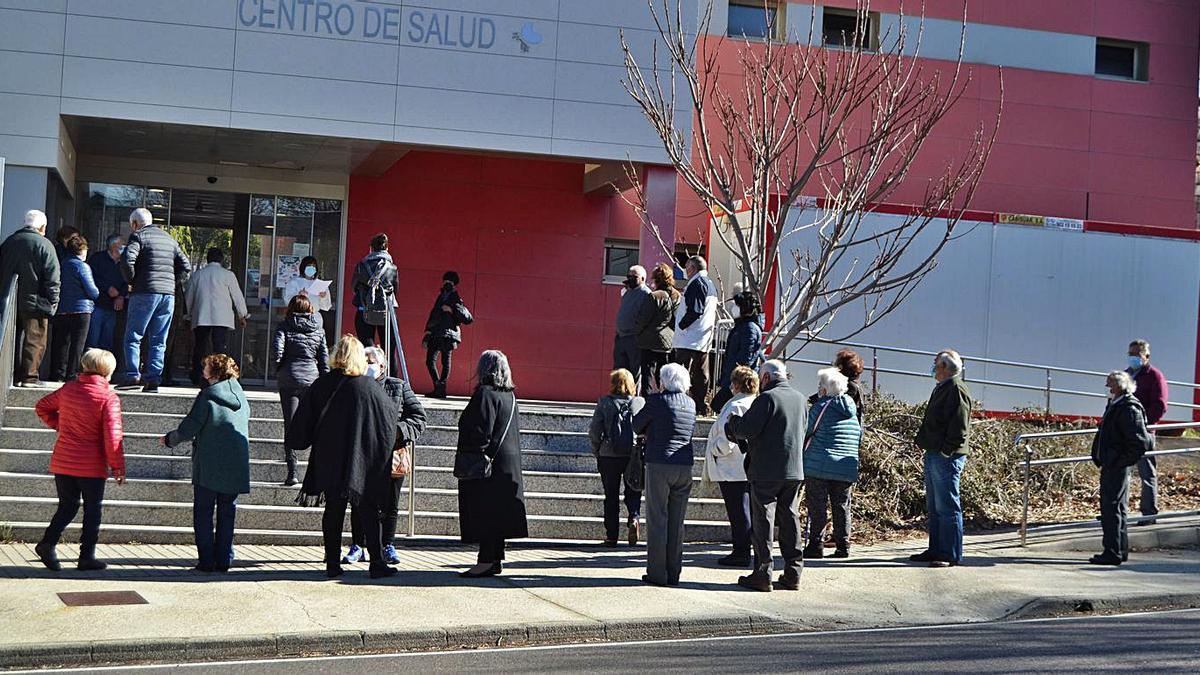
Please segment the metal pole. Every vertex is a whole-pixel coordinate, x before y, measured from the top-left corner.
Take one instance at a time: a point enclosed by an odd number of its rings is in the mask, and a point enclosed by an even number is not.
[[[1027,536],[1029,507],[1030,480],[1030,476],[1032,456],[1032,446],[1026,443],[1025,448],[1025,460],[1023,470],[1024,485],[1023,486],[1023,496],[1022,500],[1023,504],[1020,531],[1020,545],[1025,548]]]
[[[1046,419],[1049,420],[1051,416],[1051,405],[1052,383],[1052,378],[1051,371],[1047,368],[1046,373],[1045,406],[1046,410]]]
[[[872,347],[872,382],[873,386],[872,393],[877,394],[879,389],[878,378],[878,350]]]
[[[412,538],[415,534],[415,483],[416,469],[415,442],[410,449],[410,468],[408,492],[408,537]]]

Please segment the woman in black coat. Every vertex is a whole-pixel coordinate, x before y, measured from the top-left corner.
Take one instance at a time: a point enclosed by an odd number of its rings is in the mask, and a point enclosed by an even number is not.
[[[443,284],[428,317],[423,342],[426,349],[426,365],[434,386],[431,397],[438,398],[446,398],[446,384],[451,372],[451,354],[462,341],[460,326],[471,324],[474,320],[458,292],[457,287],[460,281],[459,275],[453,271],[447,271],[443,276]],[[441,360],[441,373],[439,374],[436,364],[440,353]]]
[[[340,546],[347,505],[352,505],[369,554],[371,579],[394,575],[397,570],[387,566],[382,551],[382,530],[381,513],[389,502],[392,487],[391,458],[397,431],[395,406],[383,389],[370,377],[366,376],[367,362],[362,344],[354,336],[346,335],[337,344],[331,359],[332,370],[315,381],[302,398],[293,423],[287,430],[285,443],[288,448],[313,448],[297,502],[306,506],[325,505],[322,523],[327,577],[341,576]]]
[[[276,328],[273,338],[273,351],[277,383],[283,415],[285,433],[289,427],[304,394],[318,377],[328,372],[328,351],[322,318],[315,312],[310,300],[305,295],[295,295],[289,303],[286,318]],[[285,444],[284,450],[287,467],[287,475],[284,486],[296,485],[296,466],[295,449]]]
[[[636,344],[640,350],[642,371],[642,395],[647,396],[658,387],[660,368],[669,362],[672,348],[676,310],[681,300],[681,295],[674,285],[672,268],[665,263],[661,263],[652,270],[652,285],[654,289],[650,297],[642,303],[635,321]]]
[[[478,564],[459,575],[465,578],[491,577],[501,572],[506,540],[528,537],[521,465],[519,414],[510,367],[506,356],[498,350],[487,350],[481,355],[477,370],[478,386],[459,419],[455,474],[459,481],[459,511],[462,542],[479,544]]]

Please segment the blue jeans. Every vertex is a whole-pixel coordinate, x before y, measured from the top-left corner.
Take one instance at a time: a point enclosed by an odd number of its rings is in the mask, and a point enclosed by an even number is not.
[[[142,380],[148,383],[160,383],[162,375],[167,338],[174,310],[175,297],[171,294],[136,293],[129,296],[128,303],[127,320],[124,342],[127,380]],[[139,376],[142,337],[146,338],[148,353],[146,371],[143,376]]]
[[[117,321],[117,313],[110,309],[103,308],[97,305],[92,312],[86,343],[87,348],[98,348],[115,353],[114,342],[114,334]]]
[[[924,461],[926,498],[928,517],[929,551],[940,560],[951,562],[960,562],[963,554],[963,522],[960,489],[961,476],[966,460],[966,455],[955,455],[948,458],[937,452],[926,451]]]
[[[195,484],[193,519],[195,541],[198,553],[199,565],[227,569],[233,562],[233,540],[237,502],[237,495],[220,493]],[[214,537],[214,507],[216,512],[216,524]]]

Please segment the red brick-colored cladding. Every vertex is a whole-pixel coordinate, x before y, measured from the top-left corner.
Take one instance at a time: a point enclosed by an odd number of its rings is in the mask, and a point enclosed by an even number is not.
[[[468,395],[474,362],[482,349],[499,348],[509,356],[522,398],[587,401],[605,393],[611,361],[613,328],[620,287],[602,284],[604,243],[606,237],[638,240],[638,221],[621,198],[583,194],[583,165],[571,162],[413,151],[379,178],[353,176],[348,196],[347,279],[372,235],[382,230],[392,239],[390,249],[399,270],[398,317],[413,384],[420,393],[431,387],[420,345],[424,324],[445,270],[454,269],[462,276],[460,291],[478,321],[464,330],[464,342],[457,352],[449,393]],[[353,331],[352,312],[346,312],[343,330]]]

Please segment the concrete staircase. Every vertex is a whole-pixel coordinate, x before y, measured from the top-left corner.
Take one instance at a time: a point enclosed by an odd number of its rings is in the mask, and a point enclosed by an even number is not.
[[[189,409],[196,390],[163,388],[158,394],[122,393],[128,483],[123,486],[108,483],[101,538],[103,542],[191,543],[190,443],[171,450],[158,444],[158,437],[176,426]],[[603,538],[601,485],[586,433],[592,410],[589,405],[522,402],[521,422],[525,487],[531,540],[597,541]],[[250,544],[316,544],[320,542],[320,510],[296,506],[297,488],[282,487],[285,470],[282,454],[283,425],[277,397],[271,392],[249,392],[253,414],[250,426],[252,492],[240,499],[236,542]],[[56,434],[43,426],[32,408],[46,390],[12,389],[0,434],[0,524],[8,524],[16,539],[36,541],[56,508],[53,480],[47,469]],[[456,482],[451,472],[457,435],[456,422],[465,400],[424,400],[431,422],[415,453],[415,532],[417,536],[454,537],[458,535]],[[721,499],[692,497],[685,534],[688,541],[727,541],[728,531]],[[407,533],[407,499],[402,499],[400,533]],[[702,459],[695,466],[697,493]],[[707,434],[708,424],[703,422],[696,434]],[[704,444],[697,439],[698,455]]]

